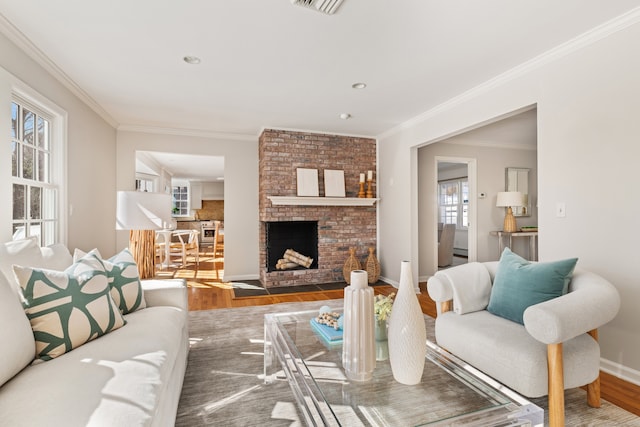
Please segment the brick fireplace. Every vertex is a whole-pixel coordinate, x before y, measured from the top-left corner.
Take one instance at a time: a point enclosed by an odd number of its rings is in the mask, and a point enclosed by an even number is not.
[[[373,193],[376,198],[376,139],[323,134],[265,129],[259,139],[260,280],[266,288],[338,282],[343,281],[342,268],[349,254],[349,247],[357,247],[356,253],[362,263],[368,254],[368,247],[376,247],[376,204],[370,206],[300,205],[274,205],[268,196],[297,196],[296,168],[318,169],[319,196],[324,196],[324,169],[344,170],[346,198],[356,198],[358,191],[359,174],[374,171]],[[311,268],[275,271],[268,265],[267,246],[267,227],[273,222],[317,222],[317,258]]]

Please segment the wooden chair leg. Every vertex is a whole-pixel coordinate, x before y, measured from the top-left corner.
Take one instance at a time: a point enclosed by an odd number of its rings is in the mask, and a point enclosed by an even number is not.
[[[587,385],[587,402],[588,406],[592,407],[597,408],[601,407],[601,403],[600,382],[600,375],[591,383]],[[588,332],[597,342],[598,340],[598,331],[599,330],[595,329]]]
[[[564,410],[564,391],[563,362],[562,343],[557,344],[550,344],[547,346],[548,368],[548,382],[549,392],[548,396],[549,412],[549,423],[550,427],[564,427],[565,423]]]

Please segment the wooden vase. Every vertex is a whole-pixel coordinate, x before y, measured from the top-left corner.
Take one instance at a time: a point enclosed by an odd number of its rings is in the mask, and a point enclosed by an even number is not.
[[[365,270],[368,274],[368,283],[373,284],[377,282],[380,275],[380,266],[379,262],[374,254],[375,248],[371,247],[370,246],[368,258],[366,259],[365,266]]]
[[[361,270],[361,265],[355,254],[356,248],[352,246],[349,250],[350,254],[345,263],[343,269],[343,276],[346,283],[350,285],[350,280],[351,272],[355,270]]]

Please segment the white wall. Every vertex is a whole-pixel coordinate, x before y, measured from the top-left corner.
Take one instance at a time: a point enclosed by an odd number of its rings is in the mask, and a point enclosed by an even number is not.
[[[78,247],[88,250],[96,247],[105,255],[112,253],[115,248],[115,129],[104,120],[57,80],[5,37],[0,34],[0,135],[10,136],[10,113],[11,91],[14,80],[18,80],[56,105],[67,113],[67,173],[68,185],[66,189],[67,201],[64,210],[68,215],[69,206],[73,206],[73,215],[68,217],[67,234],[60,239],[72,249]],[[7,201],[12,199],[10,182],[11,172],[11,156],[10,145],[6,139],[0,146],[0,199]],[[11,241],[11,209],[6,207],[0,210],[0,224],[7,225],[0,230],[0,241]]]
[[[437,271],[434,254],[436,246],[437,237],[435,230],[437,218],[433,203],[437,203],[437,192],[435,174],[436,157],[456,157],[476,159],[477,165],[476,169],[477,192],[486,192],[486,197],[481,199],[474,195],[477,208],[477,261],[499,260],[497,237],[488,235],[491,231],[502,230],[505,209],[496,207],[497,192],[505,190],[505,167],[530,168],[530,194],[534,201],[537,200],[537,159],[535,150],[498,148],[478,145],[456,144],[456,136],[447,140],[424,146],[418,150],[418,180],[419,196],[418,221],[419,251],[419,276],[422,281]],[[531,217],[517,217],[517,226],[538,225],[537,210],[533,204]],[[525,258],[528,254],[528,241],[514,242],[514,250]],[[465,140],[470,141],[470,137],[465,135]]]
[[[602,32],[596,33],[569,48],[555,51],[555,55],[521,67],[414,120],[379,138],[380,259],[387,276],[398,278],[400,261],[407,258],[418,264],[417,201],[416,147],[427,142],[441,139],[515,110],[537,104],[538,124],[538,178],[540,239],[539,254],[542,261],[578,256],[579,266],[601,274],[616,286],[622,296],[622,307],[616,319],[601,329],[602,357],[622,375],[640,377],[640,310],[636,309],[640,298],[640,273],[637,223],[640,201],[637,180],[640,126],[640,56],[636,54],[640,37],[640,14],[636,13],[635,22],[621,21]],[[566,202],[566,218],[555,218],[556,202]]]
[[[170,134],[137,132],[120,130],[117,136],[117,190],[132,190],[135,184],[135,151],[153,151],[225,157],[224,185],[225,215],[225,264],[224,281],[259,279],[259,257],[258,238],[259,228],[258,205],[258,146],[257,137],[253,140],[223,140],[202,136],[185,136]],[[127,246],[128,236],[127,232],[119,232],[117,237],[118,247]]]

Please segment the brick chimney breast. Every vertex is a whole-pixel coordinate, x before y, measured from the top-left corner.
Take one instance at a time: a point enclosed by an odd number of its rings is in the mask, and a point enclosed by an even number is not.
[[[324,169],[344,170],[346,197],[357,197],[360,174],[374,171],[372,190],[376,198],[376,139],[325,134],[265,129],[259,137],[259,164],[260,278],[266,288],[339,282],[343,281],[342,268],[349,254],[348,247],[357,247],[356,255],[363,261],[368,255],[368,247],[376,247],[376,206],[311,206],[299,205],[273,206],[267,196],[297,196],[297,168],[318,169],[319,195],[324,197]],[[318,221],[318,251],[317,268],[276,271],[267,271],[266,223],[277,221]]]

